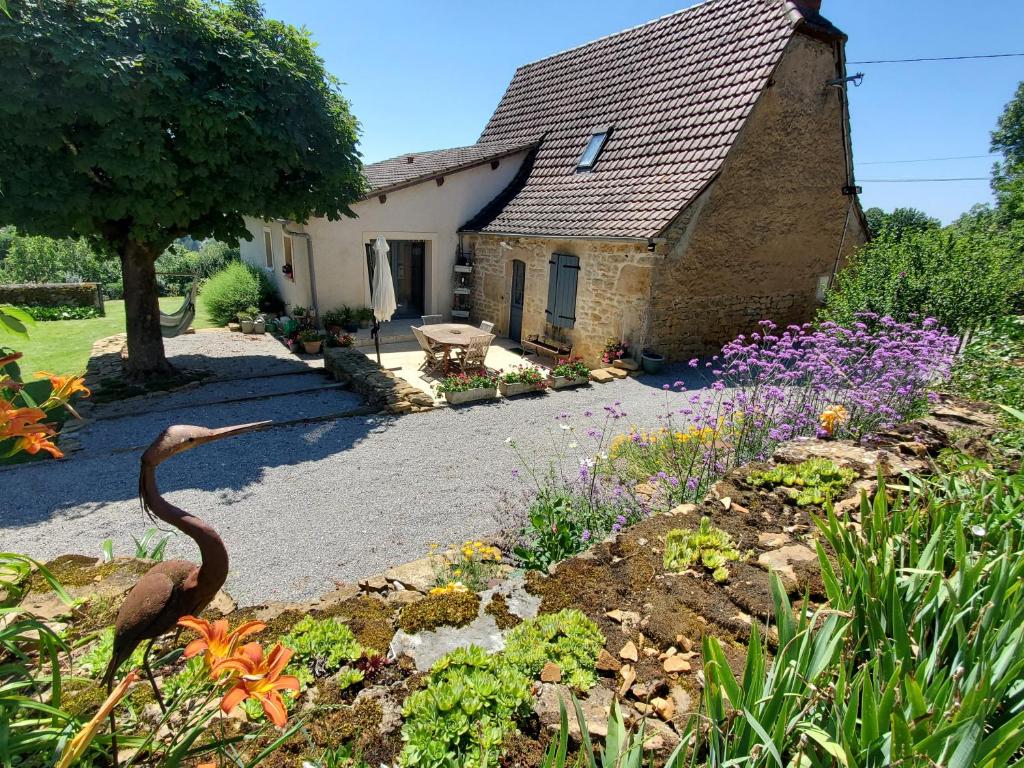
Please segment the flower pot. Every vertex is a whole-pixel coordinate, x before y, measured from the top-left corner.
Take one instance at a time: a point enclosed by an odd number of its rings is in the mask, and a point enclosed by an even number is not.
[[[560,376],[556,376],[551,379],[551,387],[554,389],[560,389],[574,387],[588,384],[590,380],[589,377],[585,377],[573,378]]]
[[[255,325],[253,320],[239,320],[240,329],[242,333],[249,334],[254,333],[254,325]]]
[[[458,405],[483,400],[494,399],[497,395],[497,389],[492,386],[487,388],[479,388],[456,392],[444,392],[445,398],[450,405]]]
[[[253,322],[253,333],[257,334],[261,334],[265,333],[266,329],[266,322],[263,320],[259,320]]]
[[[498,388],[503,397],[512,397],[520,395],[542,391],[543,387],[541,384],[517,383],[511,383],[499,382]]]
[[[314,341],[306,341],[302,342],[302,346],[307,354],[317,354],[321,351],[322,340],[318,340]]]
[[[645,373],[652,374],[657,374],[662,370],[665,360],[664,356],[653,352],[644,352],[642,356],[642,367]]]
[[[350,334],[359,331],[359,324],[355,322],[349,322],[343,324],[343,328],[345,332]]]
[[[370,328],[371,322],[369,319],[364,319],[359,321],[359,329],[366,329]]]

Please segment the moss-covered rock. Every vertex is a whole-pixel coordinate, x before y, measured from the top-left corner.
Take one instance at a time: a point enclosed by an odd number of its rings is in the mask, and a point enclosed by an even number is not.
[[[505,596],[499,593],[493,595],[484,610],[485,613],[493,617],[498,628],[502,630],[507,630],[516,626],[522,622],[522,619],[510,610]]]
[[[63,587],[83,587],[102,581],[114,575],[123,573],[128,576],[139,577],[148,571],[155,563],[131,558],[121,558],[108,563],[101,563],[97,558],[80,555],[69,554],[57,557],[44,565]],[[41,573],[37,572],[31,576],[31,588],[33,592],[42,593],[51,591],[51,587]]]
[[[361,596],[343,602],[322,612],[314,612],[318,616],[336,616],[349,626],[359,643],[366,648],[381,653],[387,652],[395,633],[394,608],[376,597]]]
[[[436,629],[441,626],[461,627],[473,621],[479,613],[480,598],[477,594],[467,592],[429,595],[421,601],[404,606],[399,617],[399,627],[409,634]]]

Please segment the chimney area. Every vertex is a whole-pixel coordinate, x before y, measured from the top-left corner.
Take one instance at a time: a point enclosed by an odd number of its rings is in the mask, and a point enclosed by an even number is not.
[[[821,10],[822,0],[793,0],[794,4],[802,11],[809,14],[820,14]]]

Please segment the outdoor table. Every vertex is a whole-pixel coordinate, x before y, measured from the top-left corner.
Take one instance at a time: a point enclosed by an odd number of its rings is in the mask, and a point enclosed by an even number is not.
[[[451,365],[451,353],[452,349],[467,347],[474,336],[483,335],[487,332],[476,326],[458,323],[441,323],[420,326],[419,330],[432,342],[444,348],[444,374],[449,376]]]

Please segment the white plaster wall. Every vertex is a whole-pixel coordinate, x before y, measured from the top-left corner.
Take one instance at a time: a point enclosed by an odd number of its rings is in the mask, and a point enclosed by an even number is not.
[[[266,222],[249,217],[245,217],[246,224],[252,236],[250,241],[240,240],[241,259],[265,271],[277,287],[289,311],[296,305],[308,307],[312,304],[310,286],[306,242],[304,238],[292,237],[294,279],[290,280],[280,271],[285,262],[284,249],[284,223],[279,221]],[[272,238],[274,255],[274,269],[266,268],[263,232],[265,227],[270,229]],[[302,231],[300,226],[290,225],[286,228],[290,231]]]
[[[365,244],[382,235],[387,239],[426,241],[425,288],[426,313],[449,316],[452,303],[452,275],[458,241],[457,230],[511,183],[526,154],[519,153],[501,159],[496,170],[488,163],[447,176],[441,187],[432,178],[417,185],[388,193],[383,205],[376,195],[352,206],[358,218],[331,222],[325,219],[314,219],[303,225],[288,224],[288,230],[308,232],[313,242],[317,302],[321,313],[337,306],[370,306],[370,293],[365,258]],[[305,243],[300,237],[294,240],[294,282],[288,280],[279,272],[283,260],[282,225],[275,222],[270,224],[274,238],[276,263],[273,278],[287,304],[309,305],[311,301]],[[259,266],[263,265],[262,221],[247,217],[246,222],[253,237],[252,242],[241,241],[242,259]]]

